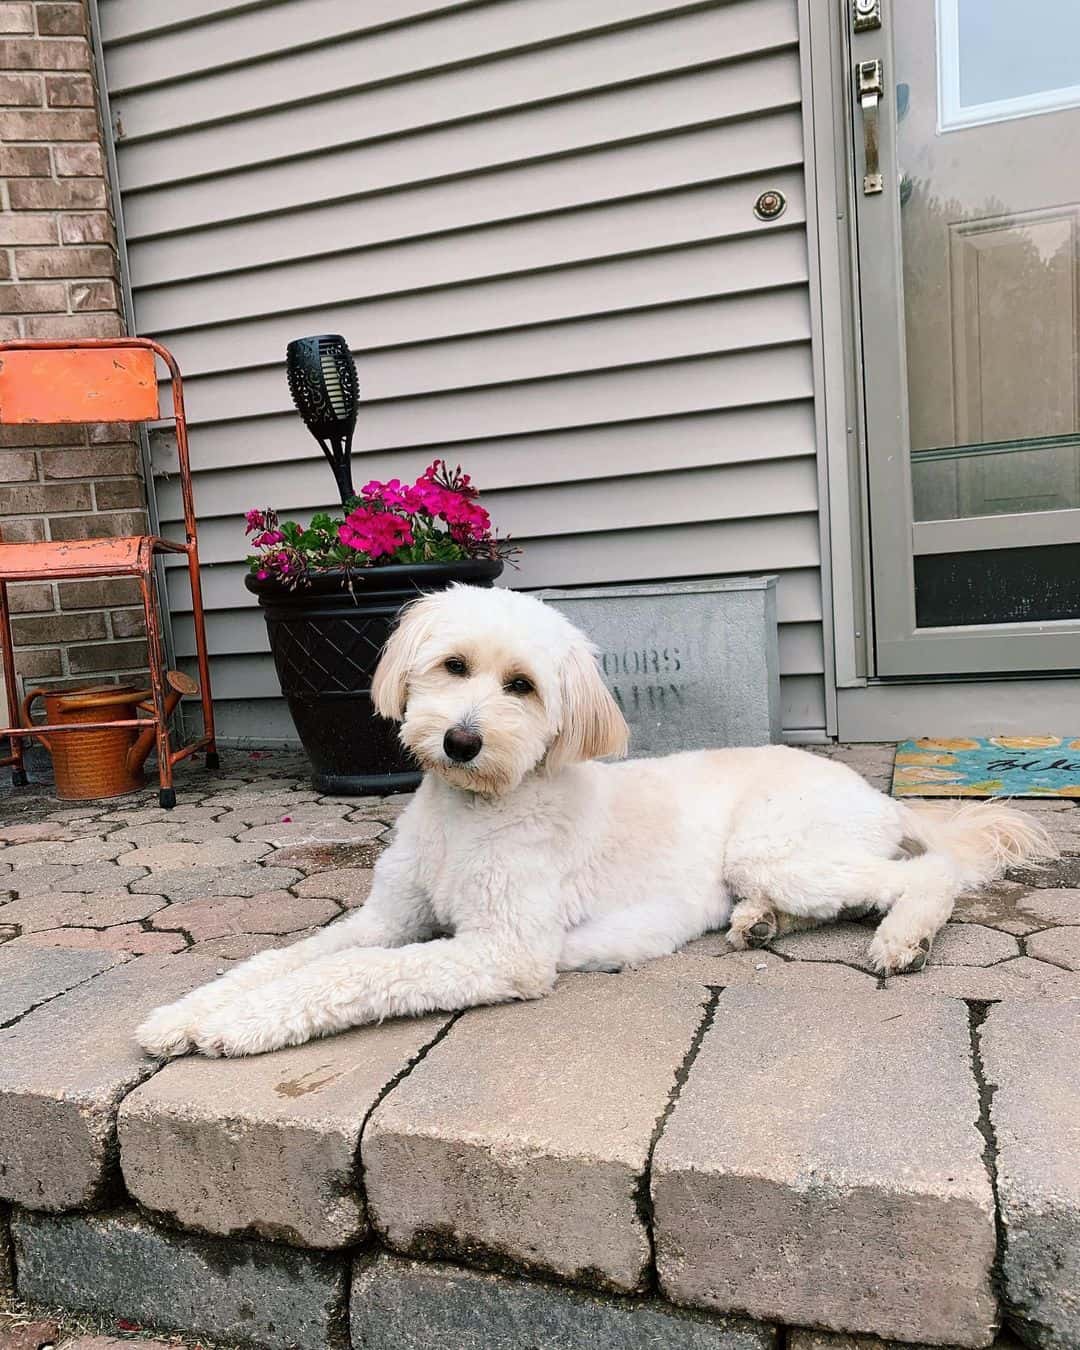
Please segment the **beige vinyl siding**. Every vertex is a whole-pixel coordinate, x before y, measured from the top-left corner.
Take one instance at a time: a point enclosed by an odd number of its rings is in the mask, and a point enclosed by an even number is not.
[[[288,734],[261,617],[243,586],[241,512],[256,504],[304,514],[333,504],[332,480],[317,448],[290,409],[283,371],[284,344],[295,335],[339,330],[354,344],[364,401],[356,436],[355,478],[413,475],[435,456],[463,463],[481,484],[496,521],[526,549],[512,584],[533,587],[777,571],[785,728],[808,733],[825,727],[821,590],[796,0],[742,0],[678,5],[660,0],[511,0],[450,4],[421,0],[285,0],[274,3],[99,1],[138,328],[174,349],[185,371],[215,682],[226,734]],[[179,517],[174,448],[164,435],[153,440],[158,502],[165,528]],[[184,576],[173,571],[169,586],[180,656],[191,657],[190,598]],[[764,188],[782,189],[789,205],[778,222],[759,223],[752,204]]]

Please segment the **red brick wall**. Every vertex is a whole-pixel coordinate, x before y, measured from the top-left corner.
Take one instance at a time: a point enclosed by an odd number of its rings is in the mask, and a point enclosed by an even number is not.
[[[73,0],[0,0],[0,338],[114,336],[123,333],[115,236],[104,160],[85,5]],[[145,497],[135,445],[126,426],[100,426],[83,431],[57,427],[0,427],[0,540],[11,542],[142,533],[146,528]],[[18,670],[25,682],[86,684],[144,668],[143,620],[135,583],[126,578],[104,581],[37,583],[11,588]]]

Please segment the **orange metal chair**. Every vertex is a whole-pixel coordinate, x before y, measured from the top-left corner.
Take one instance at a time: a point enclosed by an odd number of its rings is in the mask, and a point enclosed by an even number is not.
[[[205,747],[207,767],[218,768],[181,372],[171,352],[149,339],[129,338],[62,341],[0,341],[0,425],[118,423],[161,421],[156,356],[164,362],[170,373],[186,537],[183,543],[147,536],[27,543],[0,543],[0,648],[8,705],[12,713],[19,707],[7,591],[9,582],[132,575],[138,577],[145,615],[153,711],[147,720],[45,724],[40,730],[72,735],[108,727],[155,727],[161,806],[174,806],[173,769],[176,763]],[[183,554],[189,569],[204,732],[197,740],[173,750],[168,725],[163,648],[154,581],[154,555],[164,553]],[[0,728],[0,742],[8,736],[12,755],[0,760],[0,765],[12,765],[15,785],[25,785],[23,736],[18,727]]]

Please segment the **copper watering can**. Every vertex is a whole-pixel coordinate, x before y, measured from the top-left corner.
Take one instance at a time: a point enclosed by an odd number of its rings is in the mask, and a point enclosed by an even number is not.
[[[156,743],[156,728],[152,722],[143,730],[129,727],[104,728],[72,733],[50,733],[34,730],[31,720],[31,705],[38,696],[44,699],[47,725],[135,721],[140,711],[153,714],[152,691],[127,685],[104,684],[73,691],[51,691],[40,688],[29,691],[21,703],[20,723],[45,745],[53,760],[57,796],[69,801],[112,797],[132,792],[144,786],[143,764]],[[198,693],[196,681],[178,671],[169,671],[166,678],[170,687],[165,700],[165,718],[171,716],[182,696]]]

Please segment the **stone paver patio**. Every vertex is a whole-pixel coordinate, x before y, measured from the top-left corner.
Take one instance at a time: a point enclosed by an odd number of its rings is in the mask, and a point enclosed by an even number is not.
[[[0,793],[0,1290],[14,1278],[21,1296],[211,1338],[292,1347],[361,1347],[658,1346],[769,1350],[782,1336],[827,1350],[851,1335],[876,1334],[899,1342],[988,1346],[1005,1318],[1030,1344],[1076,1350],[1080,1335],[1080,805],[1031,803],[1064,851],[1060,863],[964,897],[921,973],[884,981],[869,972],[863,921],[783,937],[767,952],[733,952],[719,933],[635,972],[565,977],[549,1000],[367,1028],[256,1060],[155,1062],[140,1054],[130,1032],[148,1009],[264,947],[294,941],[365,901],[374,864],[408,798],[318,797],[293,753],[231,751],[217,776],[187,765],[173,812],[159,810],[152,790],[109,802],[59,803],[44,786]],[[831,748],[886,788],[892,747]]]

